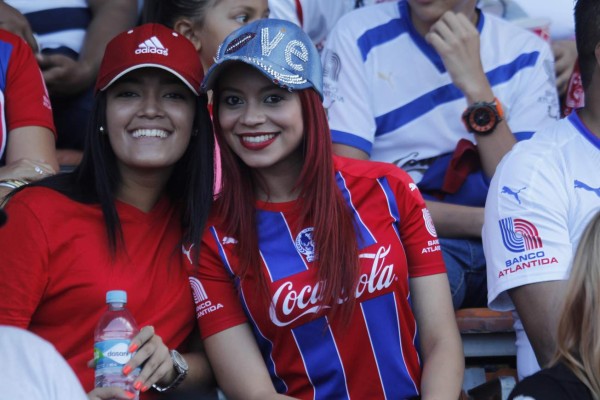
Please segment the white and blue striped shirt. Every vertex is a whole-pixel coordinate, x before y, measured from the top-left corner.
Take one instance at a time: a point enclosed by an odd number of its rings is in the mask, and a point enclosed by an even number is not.
[[[330,34],[323,54],[325,106],[328,110],[329,120],[334,142],[351,146],[363,150],[374,160],[394,163],[407,171],[415,181],[419,182],[431,159],[453,151],[460,138],[475,141],[462,124],[461,115],[468,105],[462,92],[454,85],[438,54],[416,31],[411,22],[407,2],[399,1],[359,9],[345,15]],[[477,27],[480,32],[482,65],[495,94],[502,104],[507,122],[517,139],[528,138],[536,131],[559,118],[559,107],[555,84],[553,56],[549,45],[533,34],[496,17],[481,13]]]
[[[20,11],[28,20],[38,43],[39,49],[68,55],[76,59],[79,54],[84,41],[87,28],[91,20],[91,13],[86,0],[56,0],[52,1],[30,0],[6,0],[6,3]]]

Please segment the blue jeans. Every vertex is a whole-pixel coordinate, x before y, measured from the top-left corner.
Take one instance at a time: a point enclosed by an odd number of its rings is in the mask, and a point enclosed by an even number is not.
[[[441,248],[444,261],[446,266],[451,292],[454,309],[473,307],[487,307],[487,287],[486,264],[481,240],[475,239],[471,239],[439,238]]]

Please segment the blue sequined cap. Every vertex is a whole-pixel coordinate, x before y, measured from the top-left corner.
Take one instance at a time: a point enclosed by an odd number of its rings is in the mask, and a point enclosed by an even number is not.
[[[260,19],[242,27],[227,36],[219,48],[214,63],[209,69],[202,84],[202,89],[206,91],[212,89],[218,77],[224,66],[234,61],[243,62],[253,66],[259,70],[275,84],[290,91],[310,88],[314,88],[322,98],[322,67],[319,53],[306,33],[297,25],[288,21],[275,19]]]

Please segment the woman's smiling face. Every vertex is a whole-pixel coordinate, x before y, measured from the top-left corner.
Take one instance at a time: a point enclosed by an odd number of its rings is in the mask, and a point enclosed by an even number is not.
[[[196,97],[187,86],[171,73],[158,68],[144,68],[130,72],[121,78],[107,89],[107,132],[121,172],[127,169],[170,168],[180,159],[187,149],[191,137],[195,113]]]
[[[281,88],[274,84],[255,68],[239,61],[228,67],[221,73],[218,85],[218,116],[224,138],[235,153],[250,167],[254,169],[296,167],[302,164],[301,144],[304,138],[304,127],[301,102],[298,94]]]

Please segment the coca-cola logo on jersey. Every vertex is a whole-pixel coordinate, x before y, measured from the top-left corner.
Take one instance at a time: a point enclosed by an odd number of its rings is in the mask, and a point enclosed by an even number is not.
[[[301,285],[296,284],[292,281],[283,281],[274,293],[269,313],[272,322],[278,326],[286,326],[307,315],[318,313],[322,308],[321,299],[322,285],[320,281],[313,284]],[[363,259],[373,259],[369,267],[363,267],[363,272],[359,277],[354,295],[356,299],[386,290],[397,280],[393,264],[386,264],[386,257],[389,253],[391,246],[386,247],[381,246],[376,253],[364,253],[359,256]],[[339,299],[340,303],[346,300]]]

